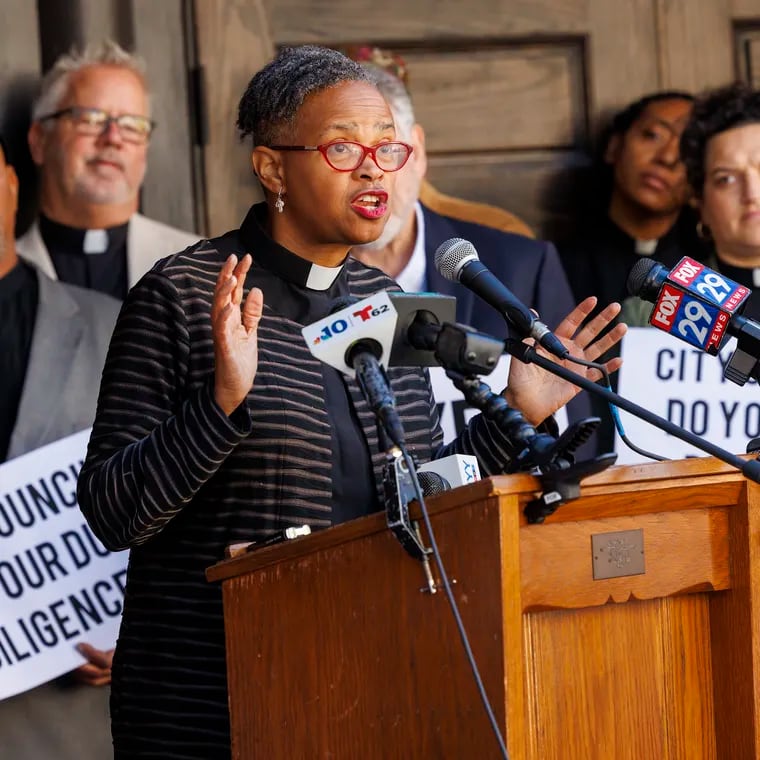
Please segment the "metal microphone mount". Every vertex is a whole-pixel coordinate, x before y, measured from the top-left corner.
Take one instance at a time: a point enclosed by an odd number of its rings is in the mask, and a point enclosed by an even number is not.
[[[591,417],[574,423],[558,437],[537,431],[524,417],[520,411],[509,406],[504,397],[493,392],[489,386],[476,376],[447,371],[447,375],[462,393],[466,401],[500,426],[514,447],[513,465],[508,472],[535,470],[543,489],[541,495],[527,504],[524,513],[529,523],[541,523],[562,504],[580,496],[580,481],[587,476],[601,471],[614,464],[617,455],[613,453],[598,455],[591,459],[575,462],[574,452],[588,439],[600,422],[599,418]]]

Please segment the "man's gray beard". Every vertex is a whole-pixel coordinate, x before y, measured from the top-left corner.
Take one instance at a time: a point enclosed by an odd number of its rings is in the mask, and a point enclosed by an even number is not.
[[[98,205],[122,204],[128,201],[131,195],[131,191],[126,187],[116,189],[112,188],[105,188],[95,189],[82,185],[78,185],[76,189],[76,195],[87,204]]]

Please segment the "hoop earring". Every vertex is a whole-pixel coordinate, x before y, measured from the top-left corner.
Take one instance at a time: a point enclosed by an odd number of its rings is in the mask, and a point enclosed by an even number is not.
[[[285,203],[282,197],[282,187],[278,191],[277,198],[275,202],[275,207],[279,213],[283,213],[285,205]]]

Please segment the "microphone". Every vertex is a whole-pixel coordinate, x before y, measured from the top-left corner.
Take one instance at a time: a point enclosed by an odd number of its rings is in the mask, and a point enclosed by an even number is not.
[[[455,488],[481,480],[481,475],[477,458],[472,455],[453,454],[421,465],[417,468],[418,478],[422,484],[422,475],[430,476],[434,474],[441,478],[448,488]]]
[[[672,270],[652,259],[641,259],[632,267],[627,280],[627,288],[630,293],[655,304],[648,321],[651,325],[678,338],[707,353],[717,355],[730,334],[737,337],[737,347],[724,370],[725,378],[742,386],[753,373],[760,358],[760,323],[740,314],[751,291],[689,257],[683,257]]]
[[[355,377],[355,369],[345,358],[351,346],[358,341],[374,341],[374,354],[383,366],[437,366],[438,362],[433,351],[421,338],[417,348],[408,340],[411,325],[420,317],[432,328],[455,318],[456,298],[434,294],[414,294],[380,291],[363,300],[349,299],[349,305],[342,307],[347,299],[336,299],[336,309],[326,317],[302,328],[302,335],[313,356],[351,377]]]
[[[532,337],[546,350],[561,359],[567,358],[569,351],[544,323],[524,304],[480,261],[474,245],[469,241],[459,238],[452,238],[439,246],[435,254],[435,265],[440,274],[448,280],[460,283],[472,291],[502,314],[507,322],[519,332],[522,337]]]
[[[451,489],[451,485],[440,474],[433,472],[420,472],[418,469],[417,476],[422,492],[425,497],[434,495]]]
[[[492,372],[504,351],[504,342],[463,325],[451,324],[456,315],[456,298],[428,293],[418,294],[381,291],[360,301],[353,299],[336,299],[335,309],[326,317],[303,328],[302,333],[312,355],[351,377],[356,377],[353,362],[348,360],[349,352],[357,342],[372,343],[372,352],[383,366],[441,366],[465,373]]]
[[[402,448],[404,444],[404,431],[395,406],[395,402],[389,382],[380,361],[384,352],[383,344],[371,335],[360,335],[350,342],[343,353],[342,362],[353,373],[365,399],[393,443]],[[331,325],[342,325],[346,320],[338,315],[349,313],[360,318],[371,319],[373,311],[377,312],[376,316],[384,327],[380,329],[380,339],[387,341],[387,337],[389,321],[386,309],[375,307],[371,303],[362,307],[358,305],[358,299],[348,296],[336,300],[327,319]],[[337,347],[338,343],[332,343],[332,348]],[[338,334],[343,331],[338,328]]]

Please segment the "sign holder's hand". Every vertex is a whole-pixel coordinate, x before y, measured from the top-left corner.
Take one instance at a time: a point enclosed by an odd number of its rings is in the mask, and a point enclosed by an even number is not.
[[[111,681],[111,670],[114,650],[100,650],[87,643],[81,643],[77,645],[77,651],[89,661],[73,671],[74,678],[81,683],[95,687],[108,685]]]

